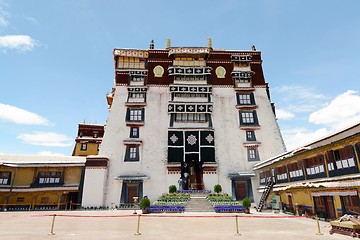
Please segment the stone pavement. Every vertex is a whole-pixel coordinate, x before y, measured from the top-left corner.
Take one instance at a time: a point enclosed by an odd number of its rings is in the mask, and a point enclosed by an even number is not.
[[[139,231],[142,235],[135,235],[137,228],[138,215],[134,215],[131,210],[115,210],[111,211],[69,211],[63,212],[59,211],[49,212],[0,212],[0,238],[5,240],[22,239],[30,240],[35,239],[39,240],[46,239],[82,239],[86,240],[99,239],[109,240],[116,239],[197,239],[223,239],[270,240],[275,239],[290,240],[331,240],[352,239],[351,237],[336,234],[329,235],[330,223],[320,221],[321,232],[325,235],[317,235],[317,226],[315,220],[306,218],[291,218],[285,214],[274,214],[270,212],[254,212],[250,214],[221,214],[212,212],[168,214],[154,214],[140,215],[140,226]],[[54,230],[55,235],[51,235],[52,214],[58,214],[55,219]],[[238,228],[240,235],[236,236],[236,215],[238,215]]]

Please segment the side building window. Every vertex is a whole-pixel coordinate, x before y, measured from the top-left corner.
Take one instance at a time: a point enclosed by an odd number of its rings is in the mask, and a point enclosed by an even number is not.
[[[11,172],[0,172],[0,185],[6,185],[10,184]]]
[[[39,172],[38,174],[38,178],[37,180],[38,184],[62,184],[63,181],[62,176],[62,172],[56,172],[50,171],[52,172]]]
[[[127,146],[126,148],[126,152],[124,161],[139,161],[139,146]]]
[[[241,111],[239,112],[240,118],[240,124],[241,126],[258,125],[258,121],[256,112],[255,110],[253,111]]]
[[[86,143],[82,143],[81,146],[80,150],[82,151],[86,151],[87,149],[87,144]]]

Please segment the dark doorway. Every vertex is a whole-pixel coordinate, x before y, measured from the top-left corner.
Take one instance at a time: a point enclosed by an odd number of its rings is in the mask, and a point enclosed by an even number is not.
[[[134,180],[124,180],[122,187],[121,195],[120,204],[132,204],[134,201],[133,197],[138,197],[138,200],[141,200],[143,191],[143,185],[142,181]]]
[[[344,214],[349,214],[360,213],[360,204],[359,197],[356,195],[352,196],[348,195],[349,196],[341,196],[342,212]]]
[[[236,180],[235,183],[235,190],[236,198],[237,200],[241,200],[245,198],[246,196],[247,198],[247,181],[241,180]]]
[[[181,174],[183,181],[183,189],[186,190],[202,190],[204,189],[203,178],[203,174],[202,163],[197,160],[189,158],[192,155],[186,156],[186,161],[182,163],[182,170]]]
[[[292,198],[292,196],[290,195],[288,195],[288,201],[289,207],[288,205],[288,210],[293,211],[294,211],[293,203]]]
[[[336,217],[335,213],[335,209],[334,205],[333,198],[332,196],[326,196],[325,199],[326,209],[327,213],[327,217],[330,219],[335,219]]]
[[[333,200],[333,196],[317,196],[319,197],[314,197],[315,212],[318,214],[322,214],[325,217],[329,219],[335,219],[336,217],[335,213],[335,209]]]

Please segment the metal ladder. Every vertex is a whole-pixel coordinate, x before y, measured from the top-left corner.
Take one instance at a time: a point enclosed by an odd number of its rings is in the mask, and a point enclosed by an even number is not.
[[[259,203],[257,209],[256,207],[256,211],[261,212],[269,195],[270,191],[271,193],[272,188],[275,183],[272,179],[272,177],[269,177],[267,180],[266,184]]]

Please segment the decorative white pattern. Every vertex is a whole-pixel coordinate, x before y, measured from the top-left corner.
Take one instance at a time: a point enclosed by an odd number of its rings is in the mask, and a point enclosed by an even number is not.
[[[196,144],[197,140],[195,136],[193,135],[189,135],[187,139],[188,144],[192,145]]]
[[[174,144],[178,139],[178,138],[174,133],[170,138],[170,139]]]
[[[210,133],[205,139],[210,143],[212,143],[214,139],[214,138]]]

